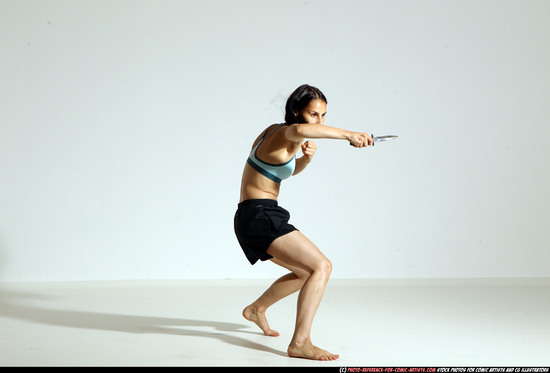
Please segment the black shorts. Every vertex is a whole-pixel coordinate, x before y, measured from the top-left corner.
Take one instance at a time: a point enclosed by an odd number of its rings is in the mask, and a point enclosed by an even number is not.
[[[258,260],[265,261],[273,257],[266,252],[270,245],[275,239],[297,229],[292,225],[288,223],[290,216],[289,212],[278,205],[277,200],[263,199],[251,199],[239,203],[234,219],[234,230],[240,245],[250,263],[255,264]]]

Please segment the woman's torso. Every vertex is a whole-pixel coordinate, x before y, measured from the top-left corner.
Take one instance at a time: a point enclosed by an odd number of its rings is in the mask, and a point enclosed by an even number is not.
[[[289,141],[285,136],[285,125],[277,124],[268,127],[254,142],[252,149],[259,145],[254,154],[259,159],[267,163],[282,166],[292,161],[300,147],[301,143]],[[272,199],[276,200],[279,194],[280,186],[280,182],[274,181],[258,172],[248,162],[245,166],[242,177],[240,197],[240,201],[251,199]]]

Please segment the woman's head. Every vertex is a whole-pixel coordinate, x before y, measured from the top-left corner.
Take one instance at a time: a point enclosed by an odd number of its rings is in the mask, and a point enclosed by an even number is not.
[[[297,88],[288,98],[285,109],[285,123],[289,125],[297,123],[309,123],[311,119],[310,116],[318,116],[320,120],[325,118],[324,117],[326,109],[327,100],[323,93],[318,88],[305,84]]]

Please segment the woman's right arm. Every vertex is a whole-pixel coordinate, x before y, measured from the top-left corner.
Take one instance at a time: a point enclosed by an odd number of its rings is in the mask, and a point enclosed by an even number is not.
[[[294,124],[287,127],[285,132],[285,136],[288,140],[293,141],[300,142],[306,139],[340,139],[349,141],[352,146],[360,148],[368,146],[373,144],[373,138],[367,133],[355,132],[319,124]]]

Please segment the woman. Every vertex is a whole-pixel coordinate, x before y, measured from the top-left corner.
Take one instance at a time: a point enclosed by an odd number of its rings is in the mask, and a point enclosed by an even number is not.
[[[317,148],[315,143],[305,139],[340,139],[349,141],[352,146],[360,148],[372,145],[372,139],[369,134],[349,131],[324,125],[327,101],[322,92],[317,88],[307,85],[301,85],[289,97],[286,104],[285,123],[269,126],[255,141],[243,172],[239,203],[234,222],[236,236],[248,260],[254,265],[258,260],[264,261],[268,260],[291,271],[277,280],[254,302],[243,310],[243,315],[246,319],[256,323],[267,336],[279,336],[278,332],[270,328],[265,315],[267,308],[287,296],[299,290],[297,314],[294,334],[287,350],[289,356],[320,360],[336,360],[339,356],[328,352],[313,345],[310,336],[313,319],[321,300],[332,269],[331,263],[314,244],[292,225],[288,223],[289,213],[278,205],[277,200],[282,180],[299,173],[311,162]],[[296,154],[301,148],[303,156],[296,159]]]

